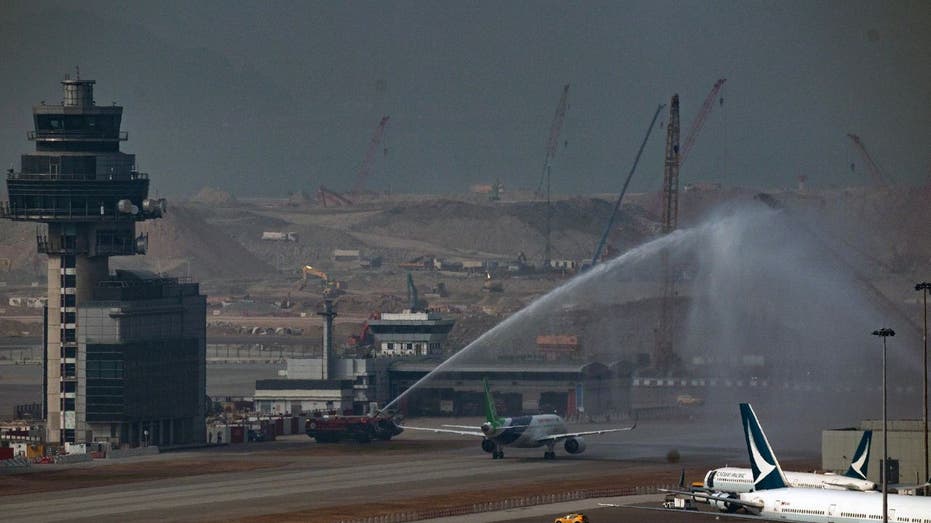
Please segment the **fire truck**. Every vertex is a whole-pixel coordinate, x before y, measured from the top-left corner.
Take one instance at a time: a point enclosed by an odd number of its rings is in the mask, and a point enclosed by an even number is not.
[[[362,443],[367,443],[375,439],[386,441],[390,440],[393,436],[400,434],[403,430],[392,418],[379,415],[348,415],[328,414],[308,418],[306,422],[306,432],[308,436],[314,439],[319,443],[333,443],[341,441],[353,440]]]

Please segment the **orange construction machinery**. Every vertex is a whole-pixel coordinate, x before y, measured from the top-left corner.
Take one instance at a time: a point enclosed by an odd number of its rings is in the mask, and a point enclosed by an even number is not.
[[[308,277],[313,277],[318,278],[324,283],[323,296],[329,298],[335,297],[345,293],[345,282],[337,280],[331,280],[326,273],[309,265],[304,265],[301,269],[301,277],[299,289],[303,290],[307,284]]]

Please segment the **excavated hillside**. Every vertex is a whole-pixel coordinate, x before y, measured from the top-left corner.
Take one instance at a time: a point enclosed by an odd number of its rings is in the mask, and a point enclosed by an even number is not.
[[[274,272],[274,268],[267,262],[256,257],[244,247],[222,227],[210,224],[206,219],[210,212],[196,207],[184,206],[171,207],[165,218],[143,222],[139,227],[139,231],[149,234],[149,246],[147,255],[121,260],[113,264],[126,265],[141,264],[159,272],[166,272],[178,275],[188,275],[199,280],[238,279],[258,279]]]

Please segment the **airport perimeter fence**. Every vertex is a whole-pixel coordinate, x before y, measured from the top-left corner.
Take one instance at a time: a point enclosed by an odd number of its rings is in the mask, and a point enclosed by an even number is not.
[[[558,493],[507,498],[488,502],[466,504],[447,507],[392,513],[342,520],[338,523],[404,523],[431,519],[505,510],[543,505],[576,501],[586,499],[655,494],[659,493],[661,489],[675,489],[680,487],[671,485],[664,485],[625,487],[609,487],[593,489],[582,489]]]

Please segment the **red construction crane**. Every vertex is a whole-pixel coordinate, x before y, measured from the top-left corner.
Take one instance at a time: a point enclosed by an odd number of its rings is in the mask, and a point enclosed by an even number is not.
[[[363,190],[366,182],[371,173],[371,169],[375,159],[376,154],[384,136],[385,128],[390,118],[389,116],[382,117],[371,138],[365,157],[350,193],[354,195],[361,193]]]
[[[558,148],[560,134],[568,106],[568,96],[570,84],[566,84],[563,89],[551,126],[545,150],[545,156],[542,174],[536,192],[538,196],[544,195],[544,183],[548,173],[550,162],[555,155]]]
[[[848,133],[847,135],[853,142],[859,153],[862,157],[869,173],[875,184],[879,186],[885,186],[889,185],[889,178],[876,162],[871,157],[862,141],[858,135]]]
[[[716,82],[704,101],[702,106],[691,125],[679,153],[679,166],[685,163],[689,153],[697,138],[697,136],[713,106],[726,80],[725,78],[721,78]]]

